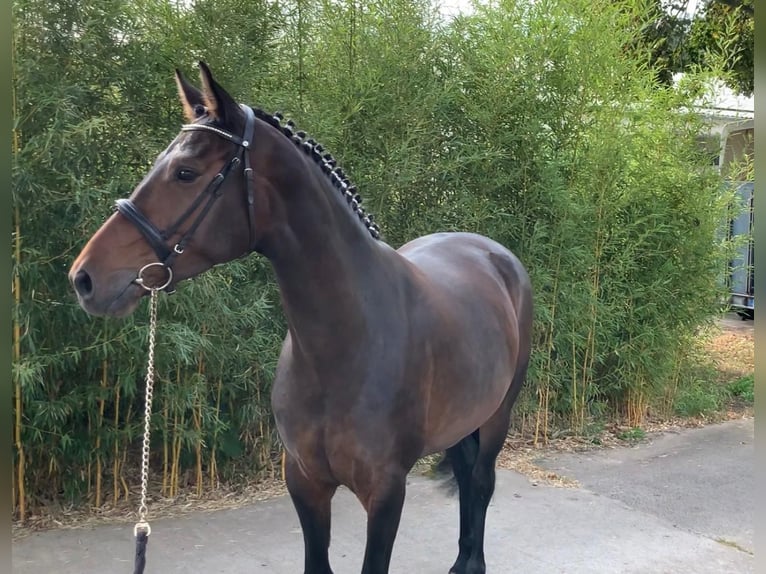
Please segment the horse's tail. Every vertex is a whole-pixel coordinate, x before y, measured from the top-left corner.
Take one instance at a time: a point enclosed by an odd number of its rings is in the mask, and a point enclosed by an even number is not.
[[[458,494],[458,485],[449,453],[446,451],[439,455],[439,458],[432,463],[430,469],[430,476],[435,480],[439,481],[437,488],[450,497],[454,496]]]
[[[436,478],[441,480],[440,488],[450,496],[454,496],[458,491],[457,472],[467,473],[469,475],[475,463],[479,447],[479,435],[478,430],[464,438],[458,443],[443,453],[438,461],[434,462],[432,466],[432,475]]]

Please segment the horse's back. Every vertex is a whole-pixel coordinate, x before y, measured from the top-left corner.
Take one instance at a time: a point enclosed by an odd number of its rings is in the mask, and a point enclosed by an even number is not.
[[[487,237],[475,233],[453,232],[444,232],[423,236],[405,244],[398,251],[431,281],[456,289],[465,288],[475,291],[477,282],[481,275],[500,279],[515,306],[531,305],[531,283],[526,269],[515,254],[499,243]]]

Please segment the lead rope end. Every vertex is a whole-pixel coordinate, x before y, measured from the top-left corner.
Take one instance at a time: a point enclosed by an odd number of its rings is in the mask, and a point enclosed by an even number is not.
[[[134,530],[136,538],[136,543],[134,567],[134,574],[143,574],[146,563],[146,552],[149,536],[151,530],[147,522],[138,522],[135,527]]]
[[[144,432],[142,445],[141,492],[141,500],[139,508],[139,520],[134,527],[134,534],[136,541],[134,574],[143,574],[146,561],[146,551],[149,537],[151,533],[151,528],[146,518],[148,511],[147,504],[151,419],[154,377],[154,353],[157,315],[157,300],[158,288],[151,288],[150,307],[149,348],[146,378],[146,389],[144,423]]]

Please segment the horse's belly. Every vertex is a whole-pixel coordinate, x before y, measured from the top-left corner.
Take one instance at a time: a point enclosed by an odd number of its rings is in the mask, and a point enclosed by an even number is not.
[[[451,446],[480,427],[498,411],[510,389],[517,366],[519,351],[515,311],[508,300],[499,302],[474,302],[460,311],[452,310],[454,320],[458,326],[450,331],[460,334],[446,340],[432,352],[433,372],[428,381],[429,388],[426,424],[426,449],[429,453],[443,450]]]
[[[464,397],[462,401],[451,398],[445,396],[439,405],[431,405],[427,421],[425,441],[423,456],[442,451],[452,446],[482,426],[500,407],[510,387],[512,380],[511,375],[488,383],[484,385],[477,385],[467,381],[464,389],[456,390],[455,394]]]

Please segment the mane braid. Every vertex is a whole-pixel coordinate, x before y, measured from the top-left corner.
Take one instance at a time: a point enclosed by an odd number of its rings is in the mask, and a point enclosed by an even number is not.
[[[350,181],[341,167],[337,166],[336,160],[326,151],[324,147],[312,138],[307,138],[306,132],[297,130],[293,121],[289,119],[283,124],[284,116],[279,112],[271,114],[257,108],[252,108],[256,117],[274,127],[289,139],[318,165],[331,183],[345,199],[351,209],[365,226],[373,238],[377,240],[381,237],[380,229],[375,222],[372,214],[367,214],[361,205],[362,198],[354,184]]]

